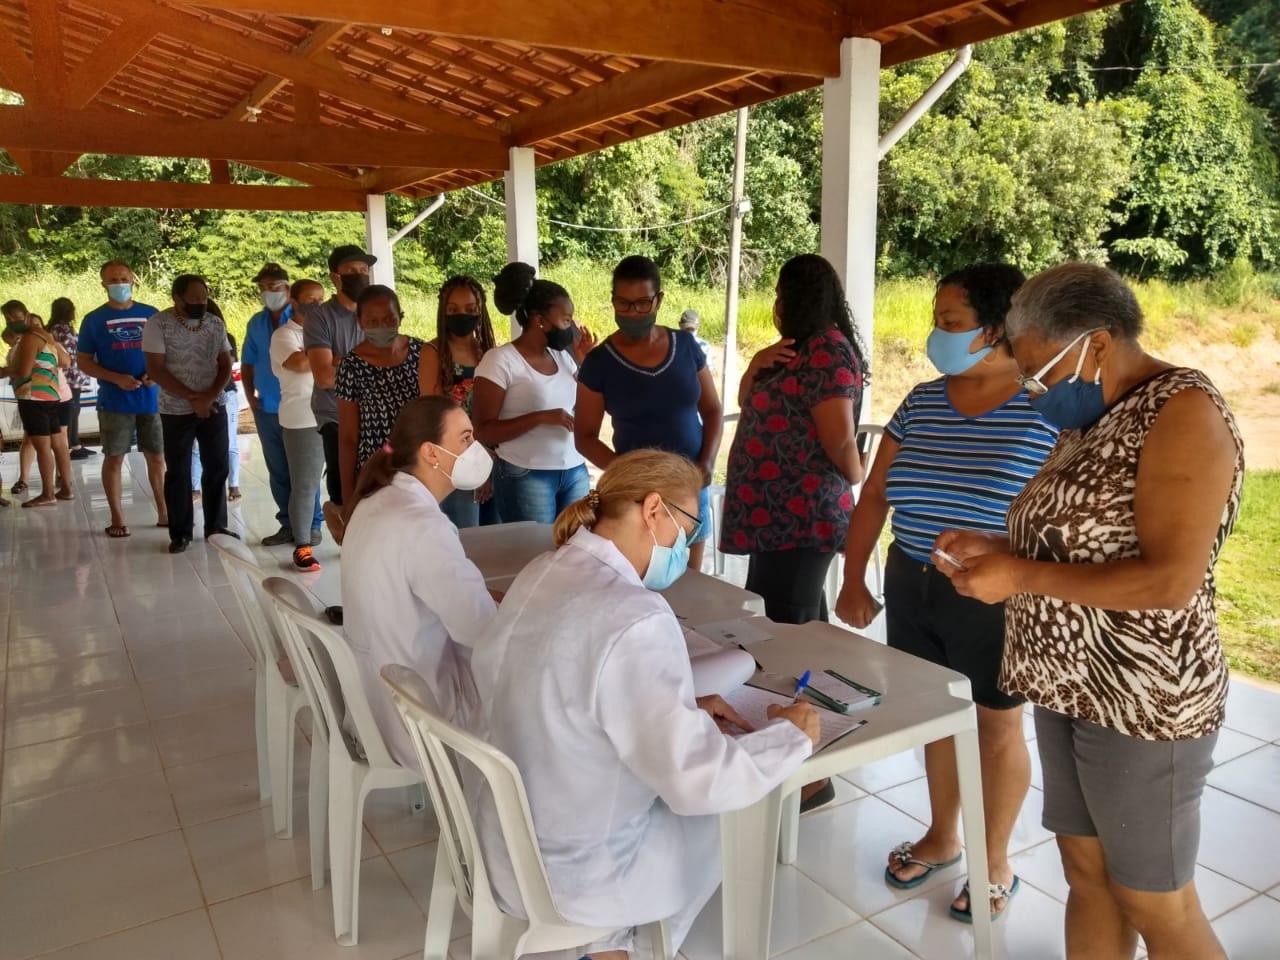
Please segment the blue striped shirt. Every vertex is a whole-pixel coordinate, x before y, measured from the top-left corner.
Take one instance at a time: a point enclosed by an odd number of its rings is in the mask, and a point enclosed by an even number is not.
[[[900,448],[887,473],[886,495],[893,512],[891,527],[896,544],[914,560],[930,563],[934,541],[944,529],[962,529],[1006,534],[1006,516],[1011,502],[1042,466],[1057,441],[1057,431],[1031,408],[1026,392],[1021,392],[998,408],[975,417],[964,417],[953,408],[946,390],[946,377],[917,385],[904,400],[885,429]]]

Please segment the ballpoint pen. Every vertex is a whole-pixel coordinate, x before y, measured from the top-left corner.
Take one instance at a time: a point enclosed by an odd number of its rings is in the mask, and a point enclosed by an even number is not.
[[[793,704],[798,703],[801,695],[809,685],[811,671],[806,670],[796,682]]]

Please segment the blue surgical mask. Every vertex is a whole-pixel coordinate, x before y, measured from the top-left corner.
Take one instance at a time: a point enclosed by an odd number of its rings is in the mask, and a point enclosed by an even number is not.
[[[927,340],[927,357],[943,375],[958,375],[966,372],[991,352],[993,348],[988,346],[971,353],[969,348],[985,329],[980,326],[970,331],[958,332],[950,332],[934,327]]]
[[[644,586],[650,590],[659,591],[667,589],[679,579],[687,569],[689,557],[689,547],[684,529],[675,519],[664,503],[663,507],[677,529],[677,537],[675,543],[670,547],[663,546],[657,542],[656,535],[650,530],[654,542],[651,552],[649,564],[642,581]]]
[[[128,303],[132,297],[132,283],[113,283],[107,285],[107,290],[109,298],[112,302],[119,303]]]
[[[1029,395],[1030,405],[1050,424],[1061,429],[1086,429],[1098,421],[1107,409],[1102,388],[1100,367],[1093,383],[1081,380],[1081,374],[1089,343],[1088,336],[1095,331],[1090,331],[1079,338],[1084,340],[1074,373],[1048,388],[1045,393]],[[1061,354],[1031,379],[1036,381],[1061,358]]]

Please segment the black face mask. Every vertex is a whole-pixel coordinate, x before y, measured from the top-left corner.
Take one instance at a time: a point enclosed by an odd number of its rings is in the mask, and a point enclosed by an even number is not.
[[[454,314],[446,316],[446,327],[449,334],[458,337],[464,337],[473,334],[477,328],[480,319],[478,315],[472,314]]]
[[[343,294],[351,300],[356,300],[359,296],[371,283],[368,274],[357,273],[341,275],[341,289]]]
[[[567,328],[549,327],[545,332],[548,347],[553,350],[562,351],[572,348],[575,339],[576,327],[571,323]]]
[[[615,321],[622,333],[628,338],[637,342],[646,339],[656,324],[656,312],[645,315],[635,316],[616,314]]]
[[[205,316],[207,309],[207,305],[203,303],[192,304],[183,302],[183,311],[186,318],[191,319],[199,319]]]

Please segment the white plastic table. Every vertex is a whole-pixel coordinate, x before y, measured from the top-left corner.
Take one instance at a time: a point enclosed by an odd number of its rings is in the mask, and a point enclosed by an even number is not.
[[[754,806],[721,817],[723,877],[722,898],[724,960],[768,960],[772,905],[777,862],[794,863],[798,838],[799,789],[807,783],[846,772],[882,758],[947,737],[954,737],[960,789],[969,883],[975,905],[985,905],[988,879],[976,713],[966,677],[829,624],[779,625],[761,618],[751,621],[772,637],[749,648],[768,672],[799,676],[805,670],[834,669],[883,693],[883,703],[860,712],[868,723],[809,759],[788,781]],[[975,908],[973,925],[977,960],[991,960],[993,953],[989,911]]]
[[[505,591],[518,573],[533,559],[553,547],[551,526],[534,522],[519,522],[459,530],[459,535],[465,554],[481,571],[490,587]],[[690,571],[683,575],[673,586],[662,592],[679,619],[689,625],[749,617],[763,613],[762,597],[727,582],[698,572]]]

